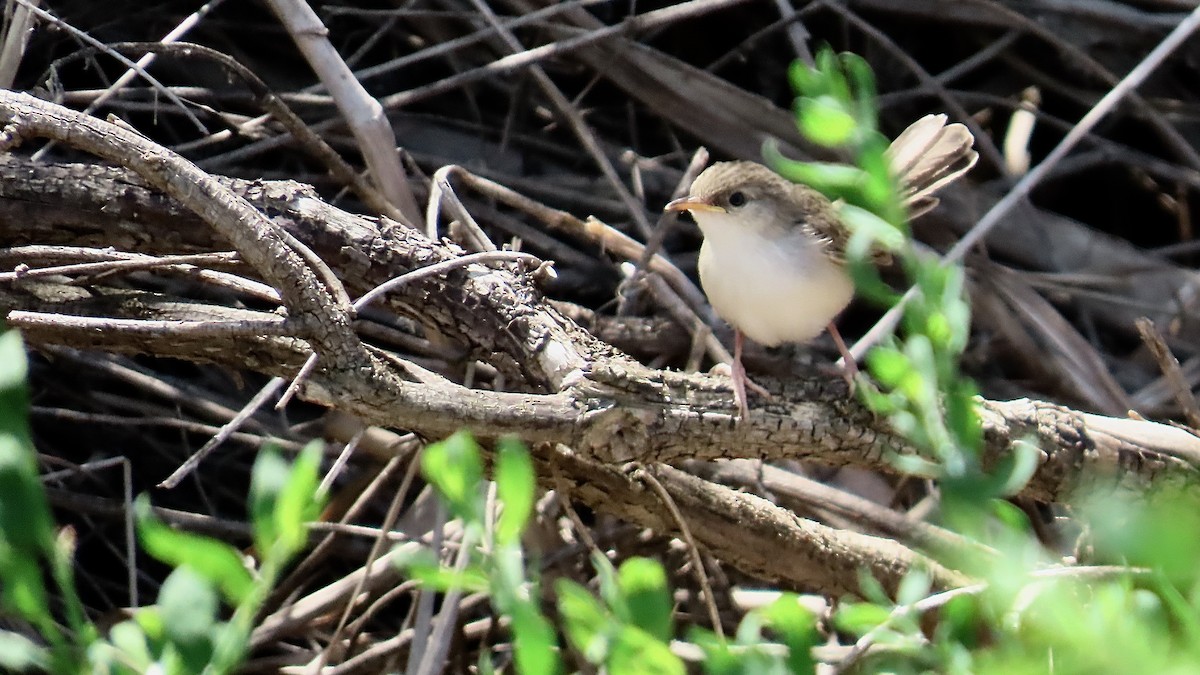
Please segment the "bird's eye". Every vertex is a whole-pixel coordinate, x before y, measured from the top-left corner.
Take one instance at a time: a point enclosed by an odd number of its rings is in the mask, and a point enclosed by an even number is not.
[[[747,200],[745,194],[740,191],[734,191],[729,195],[728,200],[729,205],[733,207],[739,207],[745,204]]]

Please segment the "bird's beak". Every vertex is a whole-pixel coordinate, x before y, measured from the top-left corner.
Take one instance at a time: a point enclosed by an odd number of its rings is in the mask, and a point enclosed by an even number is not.
[[[709,202],[701,199],[690,197],[686,197],[672,200],[664,207],[664,211],[674,211],[679,212],[683,211],[702,212],[725,212],[725,209]]]

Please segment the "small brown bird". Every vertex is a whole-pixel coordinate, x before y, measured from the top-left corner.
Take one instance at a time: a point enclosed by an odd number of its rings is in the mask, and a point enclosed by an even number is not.
[[[687,197],[669,202],[665,210],[691,212],[704,237],[698,263],[701,283],[716,313],[736,329],[732,375],[735,393],[742,418],[748,417],[747,383],[765,397],[766,392],[747,380],[741,358],[744,335],[766,346],[810,340],[828,328],[845,360],[850,378],[857,369],[832,321],[853,299],[854,286],[843,256],[851,234],[839,217],[836,205],[813,188],[787,180],[766,167],[749,161],[715,163],[695,178]],[[910,219],[924,213],[938,204],[932,193],[967,172],[977,159],[971,133],[961,124],[946,124],[946,115],[929,115],[912,124],[888,147],[887,156],[902,185]]]

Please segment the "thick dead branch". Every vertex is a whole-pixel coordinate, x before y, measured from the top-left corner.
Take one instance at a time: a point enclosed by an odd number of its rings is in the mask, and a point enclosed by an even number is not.
[[[470,266],[441,277],[423,278],[387,297],[389,308],[467,346],[470,355],[518,378],[527,394],[469,389],[445,380],[362,398],[340,399],[323,386],[309,387],[309,399],[357,413],[373,423],[409,428],[432,437],[466,426],[487,437],[516,432],[533,441],[564,444],[578,454],[604,463],[655,462],[718,458],[807,459],[829,464],[887,468],[889,452],[912,452],[902,440],[847,395],[839,381],[813,375],[766,382],[776,396],[746,422],[735,422],[732,397],[724,379],[651,369],[626,358],[561,315],[520,271]],[[1041,465],[1025,493],[1041,499],[1062,500],[1081,488],[1120,486],[1141,490],[1162,482],[1191,481],[1200,462],[1200,441],[1180,430],[1144,421],[1110,420],[1035,401],[983,402],[989,461],[999,461],[1018,443],[1033,443],[1042,453]],[[114,170],[81,165],[35,166],[10,157],[0,164],[0,242],[70,245],[96,241],[96,228],[110,229],[135,252],[158,253],[153,228],[169,222],[177,235],[177,253],[222,247],[198,220]],[[377,224],[330,207],[292,184],[234,182],[230,185],[325,259],[355,296],[399,274],[457,256],[461,252],[406,228]],[[245,348],[190,350],[163,338],[160,345],[123,335],[40,330],[29,333],[30,341],[176,356],[259,369],[271,375],[292,375],[302,342],[259,338],[256,350],[271,349],[267,362],[247,363]],[[49,288],[39,279],[36,291],[19,283],[4,290],[3,309],[131,318],[180,318],[138,306],[136,313],[80,297],[75,287]],[[132,222],[121,202],[138,203],[140,218]],[[82,231],[83,212],[93,216]]]

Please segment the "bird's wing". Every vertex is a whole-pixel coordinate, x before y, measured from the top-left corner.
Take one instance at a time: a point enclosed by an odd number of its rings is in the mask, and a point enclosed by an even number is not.
[[[845,263],[845,255],[851,233],[839,216],[837,206],[815,190],[800,184],[794,186],[796,201],[801,206],[797,213],[796,223],[809,236],[820,243],[829,257],[839,263]],[[872,250],[872,263],[879,265],[891,263],[891,255],[885,251]]]

